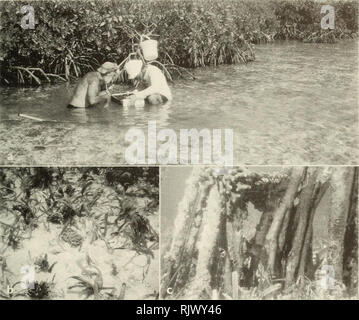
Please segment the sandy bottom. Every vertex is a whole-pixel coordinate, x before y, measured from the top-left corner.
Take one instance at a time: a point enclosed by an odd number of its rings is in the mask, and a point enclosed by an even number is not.
[[[126,148],[131,144],[125,141],[125,134],[131,128],[126,126],[119,126],[107,123],[101,123],[43,122],[38,122],[30,120],[8,120],[0,122],[0,165],[7,165],[25,164],[30,165],[56,165],[60,163],[64,165],[115,165],[128,164],[125,157]],[[302,134],[286,132],[275,138],[269,133],[266,137],[254,130],[248,134],[243,134],[238,130],[234,130],[233,158],[234,164],[285,164],[290,165],[302,163],[319,164],[327,163],[336,164],[353,164],[359,155],[357,147],[354,142],[358,137],[352,132],[352,140],[346,144],[348,136],[347,131],[339,132],[324,130],[317,130],[309,134],[307,130],[301,131]],[[147,127],[143,127],[143,132],[147,135]]]
[[[0,164],[52,164],[56,165],[61,164],[89,164],[93,165],[100,164],[117,164],[124,163],[124,135],[126,130],[104,124],[91,125],[87,125],[72,123],[42,123],[24,120],[26,121],[9,121],[0,123],[0,139],[1,147]]]
[[[31,270],[35,271],[33,280],[38,282],[45,281],[51,283],[51,292],[47,299],[82,299],[86,297],[80,294],[81,288],[68,289],[78,281],[69,277],[78,276],[93,283],[93,278],[84,271],[101,271],[103,283],[103,288],[109,288],[101,290],[98,299],[111,299],[111,294],[117,296],[124,293],[121,299],[155,299],[159,288],[158,278],[159,274],[159,254],[158,249],[152,251],[153,257],[143,254],[138,254],[134,250],[124,249],[108,250],[105,243],[102,239],[91,242],[86,238],[81,247],[73,247],[58,238],[62,227],[51,224],[47,226],[41,224],[31,233],[31,237],[22,241],[19,249],[14,250],[9,247],[4,250],[2,256],[6,262],[6,267],[0,269],[1,273],[2,291],[6,291],[6,282],[11,285],[17,282],[24,282],[27,277],[31,277]],[[43,256],[47,253],[47,259],[50,265],[55,264],[50,272],[40,271],[34,263],[38,257]],[[148,217],[153,228],[158,230],[158,215]],[[22,283],[15,286],[15,293],[22,291]],[[14,299],[29,299],[25,296],[19,296]],[[94,295],[90,295],[89,299],[94,299]],[[88,259],[92,261],[88,264]],[[125,283],[125,291],[123,288]]]

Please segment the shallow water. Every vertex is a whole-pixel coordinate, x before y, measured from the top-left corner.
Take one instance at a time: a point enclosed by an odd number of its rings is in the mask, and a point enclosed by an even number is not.
[[[146,128],[149,120],[157,120],[157,128],[171,128],[177,130],[184,128],[233,128],[235,132],[235,163],[267,164],[302,164],[306,163],[335,164],[356,163],[358,142],[358,117],[357,88],[358,84],[357,41],[347,41],[335,44],[305,44],[292,41],[256,46],[256,61],[247,65],[223,66],[216,68],[204,68],[195,71],[197,81],[180,80],[171,86],[174,98],[170,106],[126,110],[114,103],[108,108],[95,108],[84,110],[72,110],[65,108],[73,89],[73,85],[64,84],[45,88],[31,89],[1,89],[3,98],[0,105],[0,119],[23,120],[18,117],[18,112],[52,121],[48,123],[41,123],[42,130],[61,128],[62,122],[71,122],[76,130],[82,130],[83,137],[88,133],[105,131],[111,145],[111,135],[123,127],[136,126]],[[16,122],[5,126],[10,130],[17,126]],[[35,154],[32,162],[39,163]]]

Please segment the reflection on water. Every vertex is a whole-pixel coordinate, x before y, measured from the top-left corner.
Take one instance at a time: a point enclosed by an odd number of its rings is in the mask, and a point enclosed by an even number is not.
[[[54,121],[67,121],[92,124],[96,123],[109,124],[117,126],[132,126],[147,127],[148,120],[156,120],[158,128],[168,127],[173,129],[188,128],[235,128],[239,135],[252,143],[259,138],[271,143],[271,148],[275,148],[275,143],[280,138],[283,145],[283,137],[290,136],[293,141],[298,134],[298,143],[303,143],[303,149],[314,143],[321,144],[324,136],[331,135],[338,140],[336,148],[355,144],[353,136],[357,130],[357,71],[357,41],[351,41],[334,44],[305,44],[292,41],[256,46],[257,61],[246,65],[226,66],[215,68],[204,68],[195,71],[198,79],[194,81],[179,80],[172,86],[173,98],[171,105],[146,107],[139,110],[132,108],[126,110],[114,103],[108,108],[95,108],[83,110],[65,108],[75,85],[66,84],[36,89],[1,89],[3,98],[0,107],[0,119],[19,119],[17,114],[22,113]]]

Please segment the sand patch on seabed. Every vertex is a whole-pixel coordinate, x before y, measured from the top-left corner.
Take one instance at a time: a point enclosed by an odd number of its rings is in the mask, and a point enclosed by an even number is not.
[[[125,142],[124,137],[128,128],[105,124],[89,124],[36,122],[26,121],[4,121],[0,123],[0,164],[25,164],[29,165],[33,164],[50,165],[67,164],[86,165],[102,165],[119,164],[124,163]]]
[[[64,165],[98,165],[105,166],[127,164],[125,157],[126,148],[131,144],[125,141],[125,134],[131,127],[107,123],[37,122],[29,120],[14,120],[0,121],[0,165],[56,165],[60,163]],[[332,164],[355,164],[359,154],[358,144],[359,138],[358,134],[352,130],[351,125],[343,128],[340,132],[326,128],[304,128],[292,131],[284,131],[280,136],[269,130],[265,136],[260,130],[239,127],[234,129],[233,159],[235,165],[255,163],[259,165],[273,164],[294,165],[305,163],[310,164],[321,164],[330,162]],[[147,135],[147,127],[143,127],[143,133]],[[189,155],[191,149],[189,145]]]
[[[73,276],[79,276],[86,278],[79,265],[84,264],[88,256],[101,271],[103,279],[103,287],[113,287],[117,295],[121,292],[122,284],[126,283],[125,299],[155,299],[154,293],[159,291],[159,255],[158,250],[153,250],[154,257],[150,259],[150,264],[148,268],[149,257],[143,254],[139,255],[134,251],[129,249],[113,250],[108,250],[103,240],[97,240],[91,243],[87,238],[80,248],[74,248],[59,239],[62,227],[50,224],[48,230],[41,224],[32,233],[30,238],[22,241],[19,249],[14,250],[9,247],[1,254],[5,257],[7,266],[5,270],[0,270],[1,282],[8,278],[12,284],[22,280],[24,276],[20,270],[25,266],[34,266],[34,259],[46,253],[50,265],[56,262],[51,273],[35,271],[35,281],[51,281],[54,276],[53,290],[48,299],[84,299],[78,294],[79,289],[68,290],[68,287],[75,284],[76,280],[69,278]],[[148,217],[153,228],[158,230],[158,215]],[[107,297],[106,293],[111,293],[113,289],[100,290],[102,298]],[[21,291],[21,285],[17,285],[16,289]],[[18,297],[14,299],[26,299],[26,297]],[[93,295],[88,299],[94,299]]]

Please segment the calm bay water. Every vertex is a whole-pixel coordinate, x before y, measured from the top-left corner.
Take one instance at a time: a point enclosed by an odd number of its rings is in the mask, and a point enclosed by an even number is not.
[[[110,133],[113,128],[136,126],[146,128],[149,120],[157,120],[157,128],[171,128],[177,130],[183,128],[235,128],[235,158],[237,163],[274,164],[333,163],[341,163],[345,164],[355,162],[358,143],[358,62],[358,41],[347,41],[335,44],[307,44],[290,41],[256,46],[256,61],[247,65],[223,66],[216,68],[205,68],[194,71],[198,79],[194,81],[179,80],[171,86],[174,98],[171,105],[158,107],[154,106],[140,110],[133,108],[126,110],[114,103],[108,108],[93,108],[85,110],[69,110],[66,106],[75,85],[64,84],[33,89],[1,89],[0,120],[15,120],[21,131],[21,124],[24,120],[18,117],[18,112],[51,121],[40,124],[46,132],[46,126],[58,126],[63,122],[74,122],[78,128],[104,130]]]

